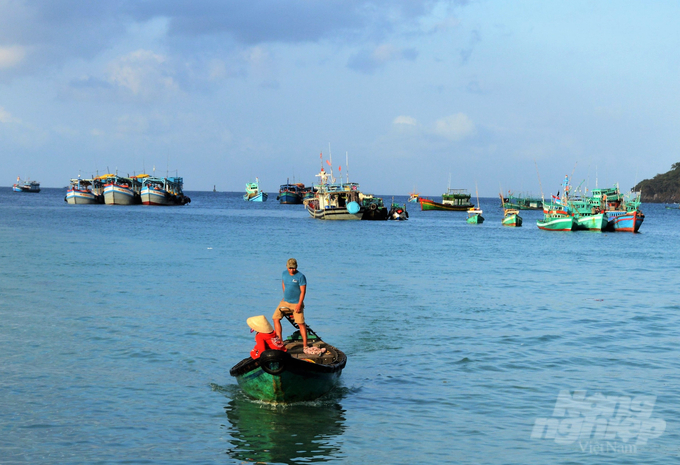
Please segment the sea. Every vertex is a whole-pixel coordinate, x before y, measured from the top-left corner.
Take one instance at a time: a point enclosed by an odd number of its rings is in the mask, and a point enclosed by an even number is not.
[[[66,205],[64,189],[44,189],[38,194],[18,193],[0,187],[0,464],[322,464],[666,464],[680,457],[680,211],[657,204],[641,204],[646,217],[639,233],[549,232],[535,227],[540,211],[522,211],[523,227],[503,227],[499,198],[480,199],[485,223],[469,225],[464,212],[420,211],[418,204],[408,203],[409,221],[326,222],[310,218],[301,205],[279,205],[273,192],[265,203],[244,202],[240,192],[188,192],[192,203],[177,207]],[[305,315],[309,326],[325,340],[347,353],[348,361],[336,390],[315,402],[273,406],[247,398],[228,371],[255,346],[245,319],[259,314],[270,318],[282,295],[281,277],[291,256],[308,279]],[[386,202],[406,203],[406,196],[382,195]]]

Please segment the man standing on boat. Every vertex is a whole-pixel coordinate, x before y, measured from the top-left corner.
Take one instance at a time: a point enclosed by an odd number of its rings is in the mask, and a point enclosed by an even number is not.
[[[301,272],[297,271],[297,262],[295,258],[290,258],[287,262],[287,270],[282,273],[282,279],[283,299],[277,307],[272,317],[277,335],[282,340],[282,331],[281,320],[285,314],[292,314],[295,322],[299,327],[304,349],[307,348],[307,332],[304,317],[304,300],[306,292],[306,278]]]

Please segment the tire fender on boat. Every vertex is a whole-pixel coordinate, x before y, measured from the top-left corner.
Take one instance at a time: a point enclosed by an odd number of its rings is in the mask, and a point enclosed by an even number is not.
[[[277,375],[283,372],[286,368],[286,361],[289,356],[285,352],[277,350],[264,350],[259,358],[259,363],[262,370],[271,375]]]

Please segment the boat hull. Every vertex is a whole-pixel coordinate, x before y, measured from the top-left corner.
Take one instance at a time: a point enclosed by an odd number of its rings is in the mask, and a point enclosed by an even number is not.
[[[87,204],[96,204],[100,203],[95,194],[89,191],[74,190],[68,189],[65,199],[68,204],[76,205]]]
[[[630,232],[637,233],[644,220],[644,214],[639,211],[626,212],[608,211],[607,214],[609,221],[606,229],[611,231],[622,232]]]
[[[280,192],[278,198],[280,204],[302,204],[302,195],[297,193],[289,192]]]
[[[346,207],[342,207],[321,209],[316,209],[308,204],[306,208],[312,218],[323,220],[362,220],[365,212],[364,206],[356,213],[350,213]]]
[[[132,205],[140,203],[138,197],[132,189],[122,186],[113,184],[105,186],[104,191],[104,196],[105,204],[110,205]]]
[[[592,215],[582,216],[576,219],[576,229],[581,230],[599,231],[603,231],[607,227],[608,223],[607,215],[603,213]]]
[[[516,227],[521,227],[522,225],[522,217],[516,214],[514,214],[503,218],[502,223],[503,226]]]
[[[184,196],[177,196],[163,190],[143,188],[141,192],[141,201],[143,205],[164,206],[169,206],[184,205],[189,202],[188,197]]]
[[[439,203],[433,201],[428,199],[424,199],[420,198],[419,201],[422,211],[438,210],[447,211],[467,211],[469,208],[469,206],[461,206]]]
[[[263,202],[267,200],[268,196],[268,194],[264,192],[261,192],[257,194],[252,196],[249,196],[249,194],[244,195],[244,200],[248,201],[259,202]]]
[[[575,226],[575,221],[573,217],[569,216],[564,218],[551,218],[537,221],[537,225],[539,229],[551,231],[570,231],[574,230]]]
[[[230,370],[230,374],[236,378],[240,387],[248,396],[261,401],[273,403],[283,403],[307,401],[315,400],[330,392],[337,384],[340,376],[346,364],[346,355],[339,350],[332,348],[337,355],[336,361],[329,364],[315,363],[309,359],[305,360],[292,357],[290,354],[281,351],[267,350],[257,359],[248,358],[241,361]]]
[[[13,190],[14,192],[35,193],[39,193],[40,191],[40,187],[28,186],[19,186],[15,185],[13,186]]]
[[[466,220],[468,224],[481,224],[484,222],[484,218],[479,214],[477,214],[467,218],[467,220]]]

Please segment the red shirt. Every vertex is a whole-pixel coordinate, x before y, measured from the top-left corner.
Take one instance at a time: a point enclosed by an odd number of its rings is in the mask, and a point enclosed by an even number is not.
[[[255,339],[256,345],[250,354],[251,358],[255,359],[259,358],[261,354],[264,350],[271,349],[276,350],[287,351],[282,342],[277,336],[275,330],[270,333],[257,333]]]

